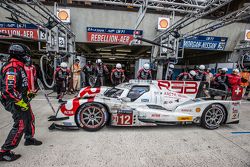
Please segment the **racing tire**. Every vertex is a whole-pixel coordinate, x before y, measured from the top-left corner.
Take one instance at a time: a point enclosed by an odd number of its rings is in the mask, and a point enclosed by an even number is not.
[[[207,129],[214,130],[212,129],[217,129],[225,121],[226,117],[226,112],[223,106],[219,104],[211,104],[205,109],[202,115],[201,122],[201,126]]]
[[[75,121],[78,127],[87,131],[97,131],[103,128],[106,124],[107,123],[109,114],[108,114],[107,110],[102,104],[96,103],[86,103],[79,107],[75,116]]]

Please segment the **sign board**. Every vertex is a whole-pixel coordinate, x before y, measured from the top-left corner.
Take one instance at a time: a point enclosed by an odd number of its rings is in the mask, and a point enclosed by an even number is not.
[[[57,9],[57,16],[62,22],[66,23],[70,23],[70,9],[63,9],[59,8],[61,9]]]
[[[250,41],[250,30],[246,30],[245,35],[245,39],[246,41]]]
[[[63,37],[59,37],[58,40],[60,49],[61,48],[65,48],[66,46],[65,42],[65,38]]]
[[[186,48],[191,49],[208,50],[219,50],[223,51],[225,49],[227,42],[228,38],[226,37],[207,36],[206,36],[195,36],[191,38],[189,38],[184,40],[184,43],[182,39],[180,42],[180,48]]]
[[[170,18],[164,17],[159,17],[158,20],[158,30],[167,30],[165,29],[169,28],[170,24]]]
[[[37,26],[36,26],[32,24],[20,24],[8,22],[0,22],[0,33],[8,34],[10,36],[0,35],[0,38],[15,38],[17,37],[12,37],[12,35],[16,35],[22,37],[24,37],[37,40],[38,38],[38,30]]]
[[[101,43],[121,44],[129,45],[134,44],[141,44],[141,41],[136,39],[134,39],[134,35],[141,37],[142,37],[143,33],[143,31],[141,30],[135,30],[137,31],[126,29],[120,29],[106,28],[88,27],[87,28],[87,40],[88,42]]]

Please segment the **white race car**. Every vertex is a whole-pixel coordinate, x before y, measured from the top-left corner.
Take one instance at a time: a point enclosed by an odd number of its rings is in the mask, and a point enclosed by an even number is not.
[[[130,82],[121,84],[115,87],[106,87],[96,88],[86,87],[81,90],[76,98],[69,100],[64,104],[62,104],[56,115],[57,124],[54,122],[49,129],[60,128],[74,128],[74,127],[90,131],[97,131],[106,125],[117,126],[147,126],[166,125],[186,122],[199,124],[203,127],[209,129],[217,129],[221,124],[230,123],[239,123],[239,108],[243,90],[239,87],[232,90],[231,100],[215,100],[211,98],[208,98],[210,92],[214,92],[218,94],[219,90],[212,90],[208,91],[204,89],[204,84],[199,82],[189,81],[176,81],[158,80],[150,81],[130,80]],[[225,91],[223,97],[228,95]]]

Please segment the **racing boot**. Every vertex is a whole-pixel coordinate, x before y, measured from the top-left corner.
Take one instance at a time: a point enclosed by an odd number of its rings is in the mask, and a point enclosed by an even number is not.
[[[34,138],[28,138],[27,140],[26,138],[24,145],[26,146],[33,145],[37,146],[42,145],[42,142],[37,140]]]
[[[0,161],[6,161],[11,162],[9,161],[14,161],[20,158],[22,156],[19,154],[15,154],[14,152],[10,151],[6,151],[4,152],[0,152]]]

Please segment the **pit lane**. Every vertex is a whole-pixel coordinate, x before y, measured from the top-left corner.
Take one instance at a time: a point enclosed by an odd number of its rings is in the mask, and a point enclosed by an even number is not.
[[[250,133],[231,133],[234,132],[250,132],[250,103],[244,101],[241,107],[240,124],[230,125],[224,125],[216,130],[207,130],[195,125],[184,125],[157,127],[142,127],[130,128],[124,127],[120,128],[114,127],[107,127],[97,132],[87,132],[82,130],[74,131],[49,131],[48,128],[52,122],[47,122],[47,117],[53,113],[41,93],[32,101],[33,110],[36,116],[36,138],[43,141],[43,145],[39,147],[32,146],[28,147],[23,145],[24,141],[23,138],[15,152],[22,154],[22,158],[12,163],[1,162],[0,167],[18,167],[23,166],[27,167],[72,166],[108,166],[113,167],[134,166],[138,167],[143,166],[172,166],[176,167],[191,166],[207,166],[211,167],[218,166],[229,167],[233,166],[242,167],[250,167]],[[0,105],[0,143],[2,145],[12,125],[11,114],[4,111]],[[54,106],[58,106],[57,101],[52,98],[52,102]]]

